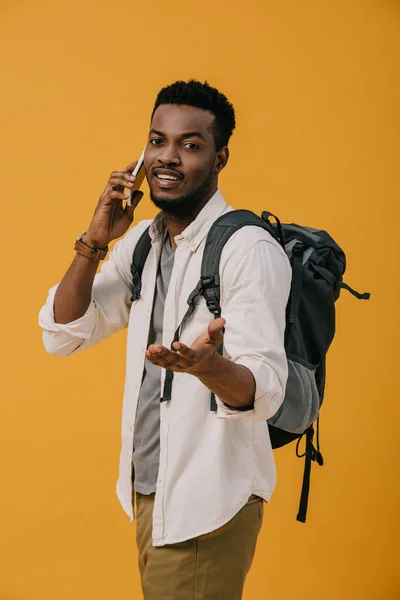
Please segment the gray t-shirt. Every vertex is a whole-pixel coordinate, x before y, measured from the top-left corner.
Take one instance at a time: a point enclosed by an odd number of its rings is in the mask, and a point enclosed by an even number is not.
[[[160,407],[161,385],[161,370],[159,366],[153,365],[146,357],[141,387],[139,393],[135,424],[132,459],[133,465],[134,490],[142,494],[150,494],[155,492],[159,466],[160,438]],[[148,344],[162,344],[163,321],[165,301],[174,261],[174,253],[168,234],[163,247],[157,274],[156,287],[148,340]]]

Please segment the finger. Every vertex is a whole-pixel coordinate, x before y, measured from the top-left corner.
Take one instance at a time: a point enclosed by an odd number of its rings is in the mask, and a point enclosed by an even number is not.
[[[132,203],[132,208],[135,209],[139,203],[142,198],[144,194],[143,192],[139,190],[135,190],[132,194],[131,205]]]
[[[115,171],[111,172],[110,177],[109,175],[109,180],[116,178],[121,178],[123,179],[128,178],[132,176],[132,171],[128,171],[124,170],[126,171]]]
[[[154,346],[149,346],[145,353],[147,359],[148,359],[155,364],[158,364],[162,357],[161,357],[160,353],[156,350]]]
[[[159,352],[159,355],[169,366],[181,364],[185,362],[185,359],[175,352],[164,347],[163,346]]]
[[[210,322],[209,326],[208,327],[208,336],[209,334],[210,341],[214,341],[219,338],[222,334],[221,329],[225,326],[226,320],[223,318],[217,318]]]
[[[174,342],[173,346],[177,351],[180,355],[184,356],[187,359],[191,361],[195,359],[196,355],[196,353],[194,350],[179,342]]]
[[[115,200],[119,199],[120,200],[126,200],[130,197],[129,196],[128,194],[124,194],[123,192],[115,190],[112,190],[108,192],[107,197],[110,199]]]
[[[182,367],[187,366],[186,363],[187,362],[185,358],[177,353],[168,349],[163,346],[151,345],[148,349],[152,355],[163,362],[168,368],[174,365]]]
[[[135,207],[132,205],[130,205],[127,203],[124,209],[124,213],[128,216],[131,221],[133,221],[134,215],[134,211]]]
[[[165,360],[165,356],[170,352],[168,349],[161,345],[157,345],[153,344],[148,347],[148,348],[146,352],[146,356],[150,357],[155,358],[158,360]]]
[[[136,208],[144,194],[140,191],[134,191],[132,195],[131,204],[130,206],[127,202],[124,210],[130,219],[133,219],[134,213],[135,208]]]
[[[166,368],[166,364],[161,357],[159,357],[156,355],[149,354],[151,355],[147,356],[148,360],[153,364],[160,367]]]
[[[125,176],[121,176],[117,177],[117,176],[110,178],[109,182],[109,186],[112,188],[120,188],[122,189],[126,187],[131,188],[134,186],[134,183],[136,179],[136,176],[125,174],[121,174]]]
[[[149,361],[155,365],[168,370],[179,371],[183,371],[187,369],[187,365],[182,365],[180,362],[170,363],[162,356],[158,354],[153,354],[149,353],[147,357]]]

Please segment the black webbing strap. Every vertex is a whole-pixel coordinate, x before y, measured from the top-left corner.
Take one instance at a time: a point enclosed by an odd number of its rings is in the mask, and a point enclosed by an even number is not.
[[[316,461],[321,467],[323,464],[323,458],[319,448],[319,418],[317,424],[317,450],[313,445],[314,430],[312,425],[305,431],[306,439],[306,446],[305,453],[301,455],[298,452],[300,442],[303,436],[300,437],[297,443],[296,450],[296,455],[299,457],[305,457],[305,463],[302,488],[297,519],[300,522],[305,523],[306,519],[308,503],[310,483],[311,465],[311,461]]]
[[[358,292],[353,289],[347,284],[343,282],[340,282],[340,287],[347,290],[348,291],[354,296],[358,299],[362,300],[366,300],[370,299],[370,293],[367,292],[362,294]]]
[[[214,412],[216,412],[218,407],[217,408],[217,404],[214,392],[211,392],[210,405],[210,410]],[[222,356],[223,354],[223,345],[222,343],[219,347],[217,352]],[[224,331],[225,327],[224,329],[223,327],[223,333]]]
[[[290,302],[289,323],[295,323],[297,319],[300,305],[302,286],[302,270],[303,250],[300,246],[296,249],[297,243],[293,248],[292,271],[292,278],[290,298]]]
[[[131,264],[132,286],[132,296],[129,301],[133,302],[141,298],[142,279],[142,274],[144,266],[151,248],[151,239],[149,233],[149,228],[147,228],[140,237],[135,247]]]
[[[172,344],[180,340],[182,328],[185,322],[191,315],[194,311],[195,307],[195,300],[197,296],[201,294],[200,288],[201,280],[196,287],[190,295],[187,302],[189,307],[184,316],[179,326],[176,331],[173,339],[171,345],[171,350],[176,351]],[[172,370],[166,370],[163,393],[161,399],[160,397],[160,402],[163,402],[171,400],[172,390],[172,386],[174,374]]]
[[[322,277],[333,287],[334,287],[336,283],[336,279],[335,275],[326,269],[321,267],[318,265],[312,262],[308,263],[310,264],[311,268],[315,271]]]
[[[172,351],[176,351],[172,344],[180,340],[182,328],[185,322],[191,315],[194,311],[195,307],[195,300],[197,296],[204,295],[204,291],[202,288],[202,281],[200,280],[194,291],[190,295],[188,299],[189,307],[175,333],[171,346]],[[172,385],[174,376],[174,372],[170,370],[166,370],[163,393],[160,402],[171,400],[172,394]],[[210,407],[210,411],[217,411],[217,405],[214,393],[211,392]],[[223,347],[222,343],[218,349],[218,353],[222,355],[223,353]]]
[[[200,281],[201,287],[201,293],[205,299],[208,309],[214,314],[214,318],[218,318],[221,317],[220,295],[219,268],[219,264],[216,274],[209,276],[203,274]],[[210,411],[216,412],[218,408],[214,392],[211,392],[210,397]],[[223,354],[223,344],[221,344],[217,351],[222,357]],[[224,327],[223,330],[223,334],[225,330]],[[227,235],[226,231],[224,235]]]
[[[218,408],[214,392],[211,392],[210,405],[210,411],[216,412]]]
[[[323,466],[324,462],[323,456],[322,455],[320,451],[319,432],[319,428],[320,416],[318,416],[317,421],[317,426],[316,437],[317,447],[316,462],[321,466]]]
[[[285,248],[285,242],[283,230],[281,222],[273,213],[267,211],[263,211],[261,217],[262,215],[262,219],[272,227],[272,225],[269,219],[271,216],[275,219],[276,223],[275,227],[276,227],[278,233],[277,234],[278,239],[284,250]]]

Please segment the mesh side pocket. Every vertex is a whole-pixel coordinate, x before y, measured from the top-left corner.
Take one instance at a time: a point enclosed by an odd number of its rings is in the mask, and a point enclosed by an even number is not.
[[[308,368],[292,360],[288,360],[288,377],[285,396],[282,404],[275,415],[268,420],[269,424],[292,433],[303,433],[315,420],[318,416],[320,405],[320,401],[315,376],[316,367]]]

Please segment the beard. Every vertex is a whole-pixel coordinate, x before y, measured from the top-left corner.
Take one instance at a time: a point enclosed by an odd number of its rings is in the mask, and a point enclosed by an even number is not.
[[[195,213],[198,206],[202,204],[213,182],[215,174],[215,169],[213,167],[203,182],[196,189],[185,195],[174,199],[168,200],[157,196],[150,190],[150,197],[155,206],[164,212],[181,218],[187,218],[193,213]]]

